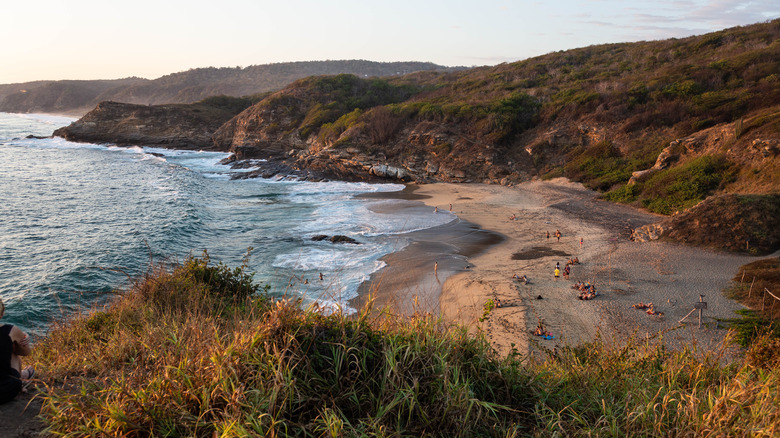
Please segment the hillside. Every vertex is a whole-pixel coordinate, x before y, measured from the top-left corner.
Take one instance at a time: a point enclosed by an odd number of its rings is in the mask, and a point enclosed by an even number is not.
[[[601,192],[611,201],[628,203],[667,215],[688,209],[708,197],[731,193],[764,196],[780,192],[780,19],[684,39],[593,46],[545,55],[516,63],[451,72],[426,71],[382,79],[365,79],[349,75],[319,76],[302,79],[260,100],[217,129],[213,137],[217,149],[234,151],[239,158],[273,158],[294,169],[305,169],[342,179],[387,178],[393,180],[428,182],[439,181],[511,184],[535,178],[569,177]],[[724,227],[698,230],[721,236]]]
[[[280,63],[230,68],[198,68],[163,76],[154,80],[133,78],[115,80],[49,81],[40,81],[17,84],[0,85],[0,112],[29,113],[36,112],[83,115],[102,101],[112,101],[145,105],[193,103],[212,96],[223,95],[237,97],[248,96],[280,89],[297,79],[314,75],[329,75],[347,73],[365,77],[401,75],[423,70],[447,71],[457,69],[421,62],[377,62],[361,60],[346,60],[342,61],[313,61]]]

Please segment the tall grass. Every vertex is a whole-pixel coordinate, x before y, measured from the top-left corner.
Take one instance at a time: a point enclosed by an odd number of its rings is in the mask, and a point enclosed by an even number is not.
[[[44,417],[52,434],[63,436],[332,436],[745,436],[773,436],[780,432],[778,366],[756,367],[746,362],[723,365],[719,355],[666,351],[661,341],[652,343],[630,340],[618,347],[599,340],[580,347],[562,349],[537,362],[521,357],[498,357],[485,339],[429,315],[403,317],[369,306],[352,316],[303,307],[297,300],[271,299],[261,287],[248,283],[246,271],[213,264],[205,258],[192,258],[172,269],[156,268],[107,308],[74,318],[54,328],[44,342],[36,347],[33,360],[43,377]]]

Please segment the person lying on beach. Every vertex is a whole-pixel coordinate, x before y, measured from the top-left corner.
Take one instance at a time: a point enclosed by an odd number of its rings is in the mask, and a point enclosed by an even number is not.
[[[516,214],[513,213],[509,218],[509,220],[517,220]]]
[[[568,260],[567,265],[568,265],[580,264],[578,257],[574,257],[576,258],[570,259]]]
[[[663,316],[664,314],[663,312],[657,311],[654,308],[652,304],[653,303],[649,303],[648,307],[646,311],[647,314],[653,316]]]
[[[642,310],[652,307],[652,303],[645,304],[641,302],[638,302],[640,303],[634,304],[630,307],[637,309]]]
[[[28,356],[31,352],[29,336],[17,327],[10,324],[3,324],[0,328],[0,403],[8,402],[14,399],[23,389],[23,380],[31,380],[35,373],[35,369],[31,366],[21,369],[21,360],[20,356]],[[0,300],[0,318],[2,318],[5,309],[2,300]]]
[[[526,275],[518,276],[517,274],[513,274],[512,278],[517,280],[521,283],[525,284],[529,284],[529,280],[527,276]]]
[[[589,292],[596,292],[596,289],[595,285],[591,284],[588,282],[580,282],[578,281],[572,285],[572,288],[580,291]]]
[[[581,292],[578,297],[578,299],[583,300],[590,300],[600,295],[597,292],[593,291],[591,292]]]

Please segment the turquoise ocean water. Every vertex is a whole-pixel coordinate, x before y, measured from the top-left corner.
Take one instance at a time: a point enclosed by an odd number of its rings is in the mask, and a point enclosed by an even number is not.
[[[112,290],[123,287],[147,270],[151,259],[155,261],[179,261],[207,250],[213,260],[239,266],[249,246],[253,248],[249,265],[259,283],[271,284],[273,293],[295,295],[329,306],[348,308],[348,300],[356,295],[358,285],[383,266],[379,258],[408,244],[406,233],[451,222],[455,216],[408,211],[403,215],[374,212],[376,204],[399,201],[355,198],[360,193],[402,190],[402,185],[334,182],[317,183],[276,179],[230,180],[231,169],[218,163],[227,154],[221,153],[74,143],[58,138],[25,138],[29,135],[49,136],[55,128],[69,124],[73,119],[43,115],[0,114],[0,294],[7,307],[4,320],[41,336],[52,321],[79,309],[88,309],[108,299]],[[343,234],[359,240],[360,246],[311,241],[315,234]],[[379,211],[392,211],[392,206],[382,205]],[[319,273],[323,273],[325,281],[319,282]]]

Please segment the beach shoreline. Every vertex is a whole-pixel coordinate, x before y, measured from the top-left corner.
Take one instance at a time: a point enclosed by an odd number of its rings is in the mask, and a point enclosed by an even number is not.
[[[409,316],[415,313],[440,314],[439,299],[443,285],[449,277],[459,272],[468,271],[471,266],[468,259],[487,250],[505,239],[500,234],[477,226],[444,209],[438,211],[422,202],[429,196],[417,194],[418,185],[407,185],[404,190],[397,192],[383,192],[360,194],[359,198],[393,200],[392,204],[382,204],[370,207],[377,212],[403,215],[408,209],[423,210],[432,214],[452,215],[452,220],[445,224],[408,233],[409,245],[379,258],[386,266],[372,274],[369,280],[362,283],[358,289],[358,296],[350,301],[350,306],[357,309],[364,307],[368,300],[377,308],[389,308],[400,314]]]
[[[460,254],[448,260],[435,245],[445,243],[446,233],[434,229],[418,243],[383,258],[387,266],[375,274],[360,292],[364,298],[370,284],[383,284],[377,304],[402,305],[401,313],[408,314],[416,292],[430,300],[439,289],[438,305],[426,304],[419,309],[441,314],[446,320],[466,325],[472,332],[482,331],[500,354],[533,355],[594,340],[597,336],[612,342],[621,342],[631,336],[648,339],[663,331],[666,346],[677,348],[694,345],[708,351],[719,347],[727,333],[718,320],[735,317],[734,311],[744,307],[723,295],[740,266],[760,258],[718,252],[667,242],[634,242],[629,239],[631,229],[657,221],[662,217],[630,207],[599,200],[596,193],[579,184],[561,178],[551,181],[532,181],[511,187],[494,185],[437,183],[416,186],[408,192],[429,208],[453,213],[469,227],[501,237],[466,256]],[[587,281],[597,286],[600,295],[591,300],[579,300],[577,291],[571,287],[576,281]],[[430,283],[432,266],[425,264],[426,250],[444,257],[438,268],[440,283]],[[555,278],[553,274],[557,262],[562,270],[568,260],[577,257],[582,263],[571,266],[570,278]],[[679,323],[701,298],[708,303],[700,328],[696,313]],[[540,321],[555,338],[547,340],[531,334]],[[631,306],[640,302],[654,304],[654,309],[664,315],[650,315]],[[485,302],[500,300],[501,306],[485,314]],[[511,278],[513,274],[529,276],[531,284],[521,284]],[[555,237],[556,229],[562,233],[560,240]]]

